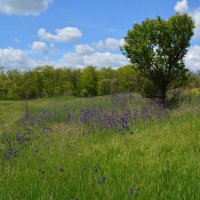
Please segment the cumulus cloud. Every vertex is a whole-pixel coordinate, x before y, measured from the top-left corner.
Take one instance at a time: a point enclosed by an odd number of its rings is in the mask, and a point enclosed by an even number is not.
[[[59,62],[61,66],[77,67],[84,67],[84,62],[83,57],[75,53],[66,53],[60,61],[61,62]]]
[[[55,29],[56,34],[48,33],[44,28],[40,28],[38,32],[39,37],[42,39],[53,42],[69,42],[73,41],[82,37],[82,33],[78,28],[74,27],[65,27],[67,28],[59,29]]]
[[[91,45],[87,44],[80,44],[75,46],[75,51],[73,52],[65,53],[63,57],[59,62],[59,65],[63,66],[84,67],[89,65],[93,65],[99,67],[107,67],[105,66],[117,67],[129,64],[129,61],[122,54],[118,53],[109,52],[108,50],[119,50],[119,47],[124,43],[124,39],[119,40],[112,38],[108,38],[104,41],[93,42]]]
[[[27,56],[25,52],[19,49],[14,49],[10,47],[11,48],[0,49],[0,66],[3,66],[13,68],[23,69],[27,69],[36,65],[35,61]]]
[[[24,50],[10,48],[4,49],[0,49],[0,66],[4,66],[12,68],[22,69],[26,69],[29,67],[33,67],[47,65],[51,65],[57,67],[62,67],[66,66],[71,67],[84,67],[89,65],[93,65],[99,67],[114,67],[116,68],[124,65],[129,64],[129,60],[118,51],[112,53],[104,48],[108,48],[111,50],[118,49],[120,44],[125,41],[109,38],[103,42],[103,46],[99,47],[101,51],[93,46],[97,43],[87,44],[79,44],[74,46],[74,51],[63,54],[61,55],[62,51],[56,51],[54,55],[54,48],[53,43],[49,45],[49,44],[42,41],[35,41],[29,46],[32,50],[22,51]],[[41,55],[35,54],[35,52],[43,53],[42,60],[41,59]],[[49,58],[49,53],[52,53],[50,57]],[[111,47],[107,46],[111,44]],[[60,56],[60,58],[57,57]],[[50,37],[52,36],[47,36]]]
[[[110,66],[117,67],[128,64],[128,62],[126,58],[123,55],[119,54],[113,54],[109,52],[99,53],[101,52],[97,52],[91,55],[87,55],[83,57],[84,59],[84,63],[87,65],[94,65],[100,67]]]
[[[23,15],[37,15],[44,11],[48,8],[49,3],[53,2],[53,0],[0,0],[0,12],[9,15],[14,15],[12,14]]]
[[[88,44],[85,44],[81,45],[77,45],[75,46],[75,50],[76,54],[81,55],[89,54],[95,51],[94,50],[91,46],[88,45]]]
[[[105,66],[119,67],[130,63],[128,61],[123,55],[119,54],[115,54],[108,52],[96,52],[85,55],[82,55],[82,56],[74,52],[75,53],[69,53],[65,54],[62,60],[61,59],[61,64],[67,66],[73,66],[82,67],[90,65],[93,65],[99,67],[107,67]]]
[[[32,50],[44,53],[48,53],[50,49],[46,43],[38,41],[36,41],[31,44],[31,48]]]
[[[178,1],[175,6],[174,8],[176,12],[184,13],[187,12],[189,8],[187,0],[180,0],[182,1]]]
[[[193,46],[192,49],[191,47],[188,53],[185,58],[185,63],[188,68],[193,71],[200,70],[200,46],[196,45],[197,46]]]
[[[108,50],[108,49],[113,50],[119,49],[122,44],[123,46],[124,40],[124,39],[117,40],[117,39],[112,38],[108,38],[104,41],[100,40],[101,41],[95,42],[94,41],[93,45],[95,49]]]
[[[198,9],[192,12],[192,14],[191,14],[193,19],[195,23],[195,27],[194,34],[195,38],[200,38],[200,8],[198,8]]]

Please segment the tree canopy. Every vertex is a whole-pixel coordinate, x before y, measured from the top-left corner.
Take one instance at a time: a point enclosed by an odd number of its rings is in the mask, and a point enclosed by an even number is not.
[[[133,29],[128,31],[128,33],[125,37],[125,44],[121,48],[123,54],[127,57],[142,76],[146,78],[150,89],[146,91],[147,96],[157,98],[159,98],[163,104],[166,100],[166,94],[168,90],[176,88],[183,85],[187,79],[187,70],[184,62],[184,58],[188,51],[188,47],[190,46],[190,40],[193,34],[194,24],[191,17],[186,14],[181,14],[177,13],[177,14],[171,17],[167,20],[164,20],[159,17],[156,19],[147,19],[140,24],[134,24]]]

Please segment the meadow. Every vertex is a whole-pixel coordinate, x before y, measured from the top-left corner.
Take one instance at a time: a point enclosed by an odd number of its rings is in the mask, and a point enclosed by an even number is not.
[[[35,99],[28,102],[16,101],[0,101],[0,200],[7,200],[54,200],[105,200],[127,200],[131,199],[144,200],[200,200],[200,99],[198,95],[186,95],[180,107],[173,109],[166,109],[150,100],[143,98],[138,94],[132,93],[121,94],[101,97],[87,98],[64,97]],[[28,115],[23,114],[28,110]]]

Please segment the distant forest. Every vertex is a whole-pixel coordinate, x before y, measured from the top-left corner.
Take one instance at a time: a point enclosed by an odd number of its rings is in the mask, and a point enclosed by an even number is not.
[[[5,100],[18,100],[27,98],[31,99],[36,98],[47,97],[51,97],[63,95],[69,95],[87,97],[89,96],[106,95],[113,93],[129,92],[135,90],[134,85],[136,81],[135,70],[130,66],[124,66],[118,69],[104,68],[98,69],[92,66],[85,67],[84,69],[70,68],[55,68],[51,66],[44,66],[42,67],[38,67],[32,70],[21,72],[22,71],[13,70],[5,71],[1,68],[0,77],[0,99]]]
[[[72,68],[56,68],[49,66],[38,67],[32,70],[23,72],[15,70],[3,71],[5,70],[1,69],[0,74],[0,100],[13,100],[30,99],[46,97],[52,97],[64,95],[70,95],[75,96],[88,97],[102,95],[107,95],[116,93],[120,93],[136,91],[140,90],[143,86],[145,79],[142,79],[133,66],[129,65],[116,69],[110,68],[101,68],[99,69],[93,66],[89,66],[82,69]],[[189,82],[189,86],[194,87],[200,87],[200,73],[195,73],[197,74],[192,74]]]

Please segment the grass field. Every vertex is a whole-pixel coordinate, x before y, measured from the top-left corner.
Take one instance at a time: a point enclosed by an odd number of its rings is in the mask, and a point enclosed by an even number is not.
[[[24,106],[22,102],[12,102],[4,101],[0,102],[0,119],[1,123],[0,130],[0,199],[29,200],[35,199],[46,200],[56,199],[71,200],[124,200],[128,199],[149,200],[200,200],[200,102],[195,98],[189,102],[184,102],[179,108],[172,110],[167,110],[134,94],[90,98],[58,97],[60,98],[34,100],[29,102],[29,118],[24,118]]]

